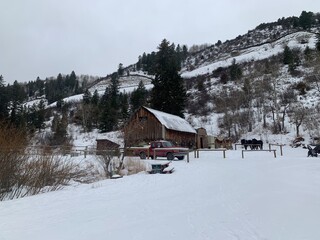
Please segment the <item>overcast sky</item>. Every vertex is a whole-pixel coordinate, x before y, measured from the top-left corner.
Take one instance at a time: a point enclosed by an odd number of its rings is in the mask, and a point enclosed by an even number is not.
[[[191,46],[195,44],[215,43],[219,40],[224,41],[246,33],[261,23],[266,22],[272,22],[282,17],[299,16],[303,10],[315,12],[320,12],[320,2],[313,0],[268,0],[160,0],[37,0],[0,0],[0,72],[6,83],[12,83],[15,79],[19,82],[25,82],[35,80],[38,76],[42,79],[52,76],[56,76],[60,73],[69,74],[74,70],[77,75],[84,74],[99,76],[104,76],[117,70],[120,62],[125,66],[135,63],[143,52],[149,53],[157,51],[157,47],[164,38],[176,44]]]

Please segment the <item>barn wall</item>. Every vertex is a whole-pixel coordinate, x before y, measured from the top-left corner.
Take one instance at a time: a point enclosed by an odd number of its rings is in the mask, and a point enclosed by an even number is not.
[[[178,145],[183,147],[187,147],[192,148],[196,146],[196,134],[194,133],[183,132],[166,129],[165,138],[165,140],[169,140]]]
[[[128,145],[136,145],[136,144],[144,141],[146,142],[153,141],[151,140],[163,139],[162,132],[162,126],[160,122],[155,117],[155,116],[145,109],[144,108],[140,108],[131,118],[124,129],[125,136],[125,140],[126,140]]]

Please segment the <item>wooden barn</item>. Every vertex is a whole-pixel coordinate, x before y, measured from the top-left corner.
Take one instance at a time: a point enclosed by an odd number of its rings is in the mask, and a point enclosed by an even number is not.
[[[196,139],[197,133],[195,129],[184,119],[178,116],[170,114],[149,108],[145,107],[140,107],[131,117],[124,128],[124,135],[125,141],[127,146],[134,146],[142,142],[147,143],[154,140],[168,140],[180,146],[192,148],[196,146]]]

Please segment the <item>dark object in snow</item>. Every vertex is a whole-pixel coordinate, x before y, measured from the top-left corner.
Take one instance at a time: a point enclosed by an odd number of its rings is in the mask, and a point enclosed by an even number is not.
[[[307,157],[311,156],[312,157],[317,157],[318,155],[315,149],[312,149],[311,146],[308,145],[308,156]]]
[[[263,148],[263,142],[262,140],[258,140],[254,138],[254,139],[251,140],[241,139],[241,143],[244,147],[246,151],[248,146],[249,146],[251,150],[258,150],[260,148],[261,151]]]
[[[315,146],[314,150],[316,153],[320,153],[320,145],[316,145],[316,148]]]
[[[151,170],[147,171],[152,174],[156,173],[160,173],[165,174],[172,173],[174,170],[174,168],[168,165],[172,162],[170,161],[171,162],[167,161],[163,161],[165,162],[152,162],[151,165]]]

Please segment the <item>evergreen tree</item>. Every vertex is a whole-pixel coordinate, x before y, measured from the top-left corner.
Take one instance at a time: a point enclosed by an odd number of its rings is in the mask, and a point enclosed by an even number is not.
[[[35,83],[36,88],[36,92],[37,91],[39,96],[43,96],[45,92],[44,93],[45,84],[43,80],[41,80],[38,76]]]
[[[14,125],[15,127],[20,128],[25,128],[27,123],[27,115],[22,103],[20,103],[17,101],[12,101],[11,105],[10,114],[10,123]]]
[[[137,89],[134,90],[131,94],[130,100],[131,106],[131,112],[135,112],[138,108],[146,103],[147,97],[147,91],[142,81],[140,81]]]
[[[121,93],[119,97],[120,99],[120,105],[121,109],[120,110],[121,114],[121,118],[124,123],[129,117],[129,107],[128,94],[124,93],[124,94]]]
[[[9,96],[8,96],[10,101],[15,101],[20,103],[24,102],[27,98],[27,95],[25,91],[23,86],[16,81],[15,80],[13,84],[14,85],[6,87],[9,89]]]
[[[188,55],[188,49],[186,45],[183,45],[182,50],[183,60],[187,60],[186,59]]]
[[[8,101],[9,103],[8,97],[7,90],[5,86],[4,85],[4,80],[2,75],[0,75],[0,120],[5,120],[8,116]]]
[[[43,100],[41,100],[37,106],[36,106],[34,110],[35,110],[35,114],[36,118],[35,117],[34,125],[39,131],[44,127],[45,115],[45,104]]]
[[[88,89],[84,92],[83,96],[83,100],[82,100],[84,104],[90,104],[92,99],[92,97],[90,91]]]
[[[77,77],[74,71],[72,71],[70,75],[69,77],[68,75],[68,82],[66,78],[66,85],[69,90],[69,94],[77,94],[78,92],[78,82]]]
[[[99,91],[95,90],[93,95],[91,99],[91,103],[95,106],[97,106],[99,102],[99,97],[98,92]]]
[[[313,20],[313,13],[311,12],[302,11],[302,12],[299,18],[299,23],[300,25],[304,30],[309,29],[311,28]]]
[[[124,72],[123,64],[121,62],[118,67],[118,71],[117,72],[119,76],[123,76]]]
[[[138,58],[138,62],[136,64],[136,70],[139,71],[141,70],[142,66],[142,56],[139,56]]]
[[[99,103],[100,115],[99,128],[101,132],[108,132],[113,130],[116,129],[118,121],[117,110],[112,106],[114,101],[112,98],[112,91],[110,87],[106,87],[105,93],[104,94],[101,98],[100,105]]]
[[[183,80],[179,74],[180,68],[180,64],[177,60],[174,45],[170,45],[169,41],[164,39],[159,46],[156,60],[155,77],[152,81],[154,86],[152,90],[151,104],[153,108],[182,117],[184,117],[183,114],[186,102],[186,92],[185,88],[183,84]]]
[[[117,73],[113,73],[111,77],[110,93],[111,101],[111,107],[115,109],[119,109],[119,100],[118,102],[119,94],[119,77]]]
[[[287,46],[285,46],[283,56],[283,62],[285,65],[289,65],[293,63],[294,59],[292,50]]]
[[[232,64],[230,67],[230,76],[231,80],[237,80],[241,78],[242,76],[242,71],[239,65],[237,64],[235,59],[233,59]]]
[[[52,126],[51,129],[53,133],[53,136],[51,140],[51,145],[58,146],[56,145],[61,145],[65,144],[68,138],[67,137],[67,132],[68,120],[66,114],[63,114],[61,118],[58,114],[55,114],[54,118],[52,122]]]

